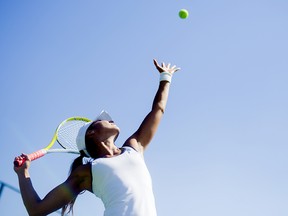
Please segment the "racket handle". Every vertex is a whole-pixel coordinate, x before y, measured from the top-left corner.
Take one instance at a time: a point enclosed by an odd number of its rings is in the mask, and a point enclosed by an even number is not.
[[[44,156],[47,152],[45,149],[41,149],[43,150],[39,150],[33,153],[27,155],[30,161],[32,161]],[[21,166],[25,163],[26,159],[26,158],[21,157],[21,159],[15,160],[14,159],[14,164],[16,167],[20,167]]]

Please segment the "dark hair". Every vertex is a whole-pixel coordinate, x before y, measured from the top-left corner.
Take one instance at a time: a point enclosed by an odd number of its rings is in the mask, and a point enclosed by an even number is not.
[[[87,151],[92,158],[98,158],[97,151],[98,153],[96,145],[94,145],[94,143],[93,138],[89,137],[86,136],[85,143],[86,143],[86,147]]]
[[[69,174],[70,174],[78,167],[82,165],[83,165],[83,157],[87,157],[85,153],[83,152],[85,151],[80,151],[80,156],[75,159],[71,165],[70,168]],[[73,216],[73,207],[77,197],[74,198],[74,199],[69,202],[69,203],[62,207],[62,210],[61,215],[64,216],[66,211],[67,211],[67,214],[71,212]]]

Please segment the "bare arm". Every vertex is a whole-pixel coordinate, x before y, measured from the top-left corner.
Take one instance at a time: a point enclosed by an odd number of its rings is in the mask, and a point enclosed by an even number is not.
[[[27,211],[30,216],[45,215],[49,214],[53,212],[67,204],[76,197],[81,191],[90,188],[85,188],[87,184],[85,184],[85,179],[82,174],[78,175],[84,171],[72,173],[65,182],[61,184],[52,190],[42,199],[39,197],[32,184],[28,170],[30,162],[27,157],[27,161],[20,167],[13,167],[18,176],[19,183],[22,199]]]
[[[158,88],[157,92],[154,98],[151,111],[148,114],[144,119],[137,131],[130,137],[127,140],[124,144],[124,146],[130,146],[140,152],[143,152],[150,142],[154,136],[157,130],[165,110],[169,94],[170,82],[166,81],[161,81]],[[159,73],[166,72],[172,74],[180,69],[175,67],[177,66],[170,67],[170,64],[165,65],[164,63],[160,66],[154,58],[154,64]]]

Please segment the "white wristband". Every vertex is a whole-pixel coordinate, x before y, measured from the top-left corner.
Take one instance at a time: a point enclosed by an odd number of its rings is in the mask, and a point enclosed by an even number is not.
[[[160,75],[160,82],[163,81],[168,81],[170,84],[172,79],[172,74],[168,72],[164,71],[165,72],[161,72]]]

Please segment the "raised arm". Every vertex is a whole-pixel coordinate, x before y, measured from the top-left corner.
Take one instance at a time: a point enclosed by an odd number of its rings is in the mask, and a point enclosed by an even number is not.
[[[47,215],[53,212],[67,204],[72,200],[77,197],[77,196],[81,191],[90,188],[85,188],[88,183],[85,183],[85,172],[89,173],[91,171],[79,170],[81,169],[88,169],[87,167],[83,167],[76,171],[71,174],[66,181],[58,186],[52,190],[42,199],[39,197],[32,184],[28,170],[30,163],[28,157],[26,161],[21,167],[13,167],[18,176],[19,183],[22,199],[27,211],[30,216],[43,215]],[[22,157],[26,157],[23,154]]]
[[[152,108],[148,115],[144,119],[137,131],[131,136],[127,140],[124,144],[124,146],[130,146],[138,151],[143,153],[145,149],[148,145],[154,136],[158,128],[160,122],[165,110],[168,98],[169,91],[171,79],[174,72],[178,71],[181,68],[176,68],[175,64],[172,68],[169,62],[169,64],[162,63],[160,66],[154,58],[154,64],[156,68],[160,74],[160,81],[158,89],[153,101]]]

